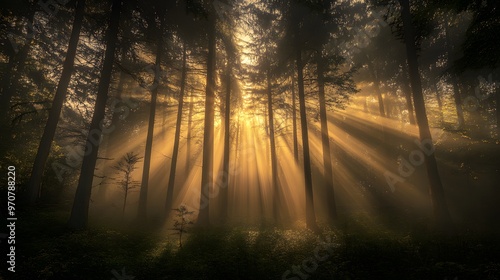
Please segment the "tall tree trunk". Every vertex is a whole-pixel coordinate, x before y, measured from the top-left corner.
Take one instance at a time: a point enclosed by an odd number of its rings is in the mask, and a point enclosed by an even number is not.
[[[167,122],[169,103],[169,95],[170,97],[169,87],[167,86],[165,89],[165,99],[162,105],[163,112],[162,115],[162,129],[161,133],[162,137],[162,140],[166,140],[167,138],[167,130],[168,132],[167,126]],[[167,77],[164,82],[164,84],[169,84],[168,77]]]
[[[201,180],[200,197],[200,205],[197,225],[201,227],[207,227],[210,223],[209,217],[210,199],[210,193],[213,189],[213,179],[211,174],[213,173],[214,127],[214,109],[216,78],[216,24],[215,13],[212,9],[212,13],[209,15],[208,46],[207,68],[206,87],[205,113],[204,128],[203,153],[203,164]]]
[[[464,115],[462,105],[462,99],[461,97],[457,79],[456,75],[453,72],[451,75],[451,81],[453,88],[453,92],[454,100],[456,108],[458,125],[458,128],[463,128],[463,127],[465,123]],[[451,41],[449,37],[449,25],[447,20],[445,20],[445,31],[446,43],[447,53],[448,65],[452,65],[451,64],[453,60],[452,56],[453,48],[451,45]]]
[[[298,163],[298,144],[297,127],[296,106],[296,102],[295,83],[294,74],[292,71],[291,78],[292,85],[291,83],[292,99],[292,111],[293,131],[293,150],[295,162]]]
[[[168,217],[170,212],[172,209],[174,189],[175,184],[176,170],[178,154],[180,138],[182,119],[183,106],[187,72],[187,64],[186,43],[183,44],[182,68],[181,81],[178,107],[176,123],[176,127],[174,139],[174,144],[168,184],[165,208]]]
[[[264,127],[266,134],[270,135],[269,134],[269,120],[268,118],[264,118]],[[264,114],[262,115],[267,116],[268,116],[268,109],[266,105],[264,108]],[[267,156],[267,152],[266,150],[266,154]],[[267,146],[266,147],[267,149]]]
[[[273,218],[276,223],[280,221],[280,217],[281,203],[280,194],[278,182],[278,172],[277,159],[275,137],[274,115],[272,103],[273,104],[272,90],[271,79],[271,74],[268,66],[266,78],[267,80],[267,106],[269,129],[270,146],[271,154],[271,175],[272,181],[273,203],[273,209],[272,207],[273,214]]]
[[[191,154],[191,149],[192,125],[193,113],[194,105],[193,94],[195,94],[191,91],[190,95],[189,108],[188,118],[187,139],[187,144],[186,158],[185,169],[187,172],[190,168]]]
[[[373,80],[376,94],[378,99],[380,116],[385,117],[386,117],[386,114],[385,110],[383,97],[381,93],[380,86],[380,82],[377,74],[376,73],[374,66],[367,54],[367,62],[368,68]]]
[[[439,91],[438,87],[436,83],[433,84],[436,93],[436,97],[438,105],[439,115],[441,124],[444,124],[444,120],[443,109],[441,95]]]
[[[122,220],[124,219],[127,199],[128,195],[128,188],[129,180],[128,177],[126,183],[125,188],[124,201],[122,211]]]
[[[103,158],[107,158],[107,163],[105,163],[102,170],[103,178],[99,184],[99,188],[96,197],[96,202],[106,202],[107,197],[107,193],[111,185],[112,180],[111,175],[114,171],[113,166],[119,162],[123,152],[123,143],[122,139],[127,139],[126,132],[122,118],[125,116],[120,113],[124,110],[130,110],[131,104],[124,105],[129,101],[123,102],[130,96],[123,98],[122,96],[124,93],[129,91],[124,88],[127,83],[127,72],[123,69],[119,69],[118,82],[116,89],[112,97],[112,103],[110,104],[111,124],[111,128],[107,134],[107,138],[102,138],[106,148],[102,156]],[[129,61],[128,55],[132,46],[131,42],[126,41],[121,43],[116,50],[120,52],[120,65],[126,65]],[[125,37],[129,37],[133,36],[130,24],[129,22],[125,22],[125,26],[121,26]],[[130,10],[125,10],[121,17],[130,16]]]
[[[394,108],[392,100],[391,93],[390,92],[386,92],[386,97],[383,99],[385,111],[386,117],[390,119],[393,118],[393,110]]]
[[[117,108],[112,108],[112,116],[111,123],[114,128],[113,130],[109,132],[107,140],[108,144],[106,150],[106,158],[111,158],[108,163],[104,167],[103,176],[106,176],[111,173],[113,164],[117,162],[116,158],[120,158],[119,152],[121,152],[120,148],[117,144],[116,146],[117,140],[124,136],[123,133],[123,124],[120,119],[120,114],[113,110]],[[124,90],[125,79],[125,75],[124,71],[120,71],[118,84],[115,97],[113,97],[117,100],[121,100],[122,94]],[[97,195],[98,199],[105,199],[107,192],[108,188],[105,182],[101,184],[100,183]],[[122,58],[124,58],[126,53],[124,50],[122,53]],[[102,180],[105,180],[109,177],[107,177]]]
[[[303,152],[305,185],[306,211],[306,223],[308,228],[315,231],[319,228],[316,223],[316,217],[314,207],[313,193],[312,178],[310,158],[309,150],[308,131],[307,118],[305,100],[304,84],[303,77],[303,65],[300,48],[296,50],[296,58],[297,76],[299,99],[300,115],[302,134],[302,140]]]
[[[462,100],[459,89],[458,84],[456,77],[452,76],[452,82],[454,94],[453,93],[457,114],[458,128],[463,128],[463,127],[465,123],[464,115],[462,105]]]
[[[232,61],[231,54],[228,54],[228,60],[226,78],[226,88],[224,120],[224,144],[223,167],[223,174],[222,178],[220,194],[221,206],[221,211],[220,215],[222,223],[226,223],[228,216],[228,198],[229,176],[230,144],[230,139],[231,103],[231,82],[232,84],[231,76],[232,66],[231,59]]]
[[[82,229],[86,228],[88,221],[88,213],[91,194],[94,171],[97,159],[99,145],[101,140],[102,132],[102,126],[105,115],[105,111],[112,71],[116,47],[118,39],[119,23],[122,0],[113,0],[113,1],[106,41],[106,49],[98,89],[93,116],[86,141],[85,154],[79,179],[71,214],[68,224],[70,228],[77,229]]]
[[[318,53],[317,70],[317,80],[319,92],[320,117],[321,127],[323,158],[326,197],[327,201],[329,221],[333,223],[337,220],[337,213],[333,180],[332,159],[331,159],[329,135],[325,93],[324,71],[323,58]]]
[[[28,184],[28,200],[31,205],[38,201],[41,189],[41,183],[44,170],[50,151],[52,143],[65,99],[67,93],[67,89],[70,82],[73,71],[74,61],[78,45],[80,32],[82,25],[84,14],[85,4],[85,0],[79,0],[76,5],[74,21],[66,55],[60,80],[54,97],[49,115],[37,152]]]
[[[160,83],[161,61],[163,50],[163,42],[164,20],[163,16],[160,16],[160,22],[159,35],[157,45],[155,67],[155,75],[151,93],[150,109],[149,116],[144,158],[143,171],[140,190],[138,213],[138,221],[144,221],[147,217],[147,206],[149,182],[151,160],[154,130],[158,89]]]
[[[446,201],[443,187],[439,173],[435,156],[433,143],[431,133],[429,127],[422,90],[420,74],[419,73],[417,57],[417,51],[414,39],[415,35],[412,23],[409,0],[400,0],[402,8],[402,14],[405,37],[405,42],[408,60],[410,78],[419,130],[421,145],[427,145],[428,151],[425,161],[429,182],[432,202],[434,210],[435,219],[437,227],[447,231],[451,230],[452,223]]]
[[[234,157],[234,162],[237,163],[238,161],[238,157],[239,153],[238,154],[240,142],[240,114],[238,114],[238,118],[236,122],[236,130],[235,132],[236,136],[234,148],[234,154],[233,159]],[[239,175],[235,175],[233,181],[233,187],[235,186],[238,179],[237,176]],[[233,170],[232,174],[236,174],[236,168],[238,168],[236,163],[233,165]]]
[[[416,121],[414,115],[414,108],[412,100],[411,91],[409,84],[408,77],[407,68],[407,64],[406,59],[402,65],[402,87],[405,97],[406,102],[406,106],[408,110],[409,120],[410,124],[415,125]]]

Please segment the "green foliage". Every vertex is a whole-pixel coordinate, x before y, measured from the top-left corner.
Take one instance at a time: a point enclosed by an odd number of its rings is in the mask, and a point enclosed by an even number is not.
[[[182,248],[176,249],[174,244],[159,233],[146,233],[93,228],[87,231],[71,233],[66,231],[64,225],[66,212],[44,210],[39,213],[23,216],[22,228],[28,230],[19,232],[20,249],[24,253],[17,266],[24,268],[17,273],[18,279],[55,279],[97,279],[113,279],[112,269],[120,272],[125,267],[127,274],[140,279],[281,279],[284,272],[302,264],[304,260],[314,257],[314,251],[319,243],[318,236],[307,230],[266,228],[192,229]],[[399,234],[377,227],[362,219],[351,219],[351,223],[342,230],[325,230],[324,234],[332,245],[332,253],[324,262],[319,262],[316,270],[308,274],[310,279],[453,279],[493,279],[500,276],[500,266],[497,261],[500,256],[500,242],[497,238],[463,232],[455,237],[444,237],[422,230],[410,233]]]
[[[137,169],[136,164],[140,162],[142,158],[138,154],[133,152],[129,152],[124,156],[121,159],[114,167],[118,172],[122,174],[122,179],[117,179],[119,186],[122,190],[124,194],[124,199],[122,213],[122,217],[124,216],[126,204],[128,195],[130,191],[138,187],[138,183],[132,179],[132,172]]]
[[[135,182],[131,179],[131,175],[133,171],[137,169],[136,164],[140,162],[142,158],[137,153],[131,152],[123,156],[119,162],[113,167],[117,172],[122,173],[123,178],[118,180],[119,186],[124,190],[122,191],[127,192],[132,189],[136,187]]]
[[[175,231],[177,232],[173,234],[178,234],[179,236],[179,247],[182,248],[182,237],[183,233],[187,233],[187,229],[188,225],[192,225],[193,223],[187,216],[191,215],[195,212],[193,211],[188,211],[186,207],[187,206],[182,205],[178,207],[180,208],[173,209],[176,213],[177,218],[174,222],[174,226],[171,230]]]

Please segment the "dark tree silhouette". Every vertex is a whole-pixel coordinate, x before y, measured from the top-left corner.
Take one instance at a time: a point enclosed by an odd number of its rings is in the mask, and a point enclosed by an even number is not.
[[[184,97],[186,85],[187,71],[187,55],[186,44],[184,41],[183,45],[182,56],[182,69],[180,85],[180,91],[178,99],[178,103],[176,123],[176,128],[174,138],[174,143],[168,183],[167,188],[167,194],[166,199],[165,210],[168,216],[173,204],[174,196],[173,198],[174,192],[175,182],[178,153],[179,151],[180,134],[181,130],[183,108],[184,104]]]
[[[85,0],[78,0],[75,10],[75,16],[72,29],[65,60],[64,59],[63,69],[52,104],[48,119],[41,139],[32,169],[30,180],[28,184],[29,200],[30,204],[34,204],[38,199],[40,195],[42,178],[45,167],[60,116],[64,101],[65,101],[68,86],[70,82],[73,71],[74,62],[80,35],[84,14],[85,4]]]
[[[325,185],[326,197],[327,195],[328,214],[330,221],[335,222],[337,219],[337,211],[334,191],[332,163],[328,125],[328,120],[327,116],[325,91],[324,62],[325,58],[318,54],[317,61],[317,78],[319,99],[320,111],[321,133],[324,171]]]
[[[208,49],[207,59],[206,90],[204,130],[203,147],[203,157],[202,162],[203,166],[201,179],[200,196],[200,202],[198,218],[196,224],[201,227],[208,226],[210,222],[209,217],[210,199],[209,194],[213,189],[214,182],[212,177],[213,167],[214,133],[214,110],[216,79],[216,13],[213,5],[214,1],[210,0],[208,3],[209,11],[207,17],[207,23]]]
[[[121,180],[117,180],[120,188],[121,188],[124,194],[123,206],[122,211],[122,220],[124,217],[127,200],[129,194],[131,190],[135,189],[139,185],[132,178],[133,171],[137,169],[136,164],[140,162],[142,158],[138,154],[134,153],[128,153],[123,156],[120,160],[113,168],[123,175],[122,176]]]
[[[409,0],[399,0],[402,8],[402,17],[405,35],[404,36],[408,59],[409,72],[415,107],[417,122],[419,128],[420,140],[422,144],[428,144],[427,148],[430,152],[425,159],[425,163],[428,176],[432,201],[437,226],[442,229],[447,230],[451,230],[451,219],[445,197],[444,190],[439,173],[435,156],[433,143],[431,133],[429,127],[425,105],[422,92],[421,80],[418,68],[417,51],[415,43],[415,33],[413,29],[410,8],[410,4]]]
[[[296,101],[295,80],[294,71],[292,71],[291,76],[290,74],[291,78],[292,108],[292,121],[293,129],[292,127],[293,133],[293,152],[295,161],[298,162],[298,140],[297,133],[298,129],[297,124]]]
[[[166,7],[160,4],[157,7],[159,15],[158,15],[160,23],[158,29],[157,45],[154,72],[154,81],[151,87],[151,96],[149,116],[146,140],[144,161],[143,170],[140,193],[138,211],[138,220],[144,221],[147,216],[147,207],[150,170],[153,141],[155,120],[158,89],[160,84],[161,66],[162,58],[164,50],[164,43],[165,19]],[[155,23],[155,20],[151,21]]]
[[[83,229],[87,227],[88,219],[88,213],[90,201],[94,171],[97,159],[99,145],[101,140],[106,105],[113,66],[115,51],[118,39],[119,23],[122,0],[113,0],[107,33],[105,55],[98,87],[97,98],[95,103],[93,117],[89,129],[86,141],[85,152],[77,188],[70,218],[68,224],[70,228],[77,229]]]

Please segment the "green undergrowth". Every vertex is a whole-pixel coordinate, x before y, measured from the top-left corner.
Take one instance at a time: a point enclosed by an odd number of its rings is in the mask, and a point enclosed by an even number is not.
[[[113,230],[102,228],[92,228],[79,232],[68,231],[65,226],[67,212],[44,211],[19,219],[17,234],[17,253],[15,278],[3,272],[5,279],[69,279],[73,280],[106,279],[128,280],[173,279],[377,279],[498,279],[500,275],[500,248],[497,238],[462,232],[452,237],[433,234],[427,231],[396,233],[354,219],[349,225],[337,230],[325,229],[320,236],[304,229],[253,228],[215,228],[208,230],[192,230],[183,241],[183,247],[179,248],[176,237],[169,234],[127,230]]]

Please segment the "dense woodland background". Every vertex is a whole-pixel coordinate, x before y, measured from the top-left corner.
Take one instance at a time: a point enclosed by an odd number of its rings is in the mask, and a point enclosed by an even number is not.
[[[7,182],[8,166],[16,166],[17,272],[1,271],[5,279],[111,279],[126,279],[123,268],[136,279],[390,279],[499,279],[500,271],[498,243],[500,203],[500,5],[496,0],[398,0],[327,1],[323,0],[179,0],[175,1],[133,0],[20,0],[0,3],[0,127],[0,166],[2,182]],[[310,262],[319,246],[327,249],[327,260]],[[7,199],[1,199],[2,213],[7,214]],[[1,184],[2,197],[7,197],[7,184]]]

